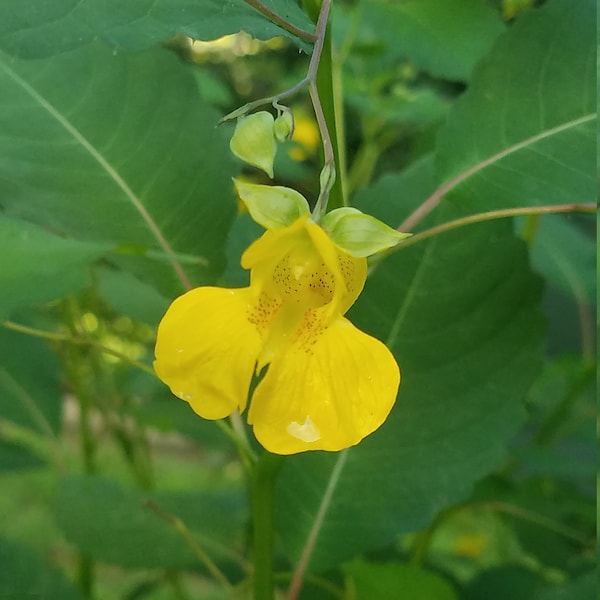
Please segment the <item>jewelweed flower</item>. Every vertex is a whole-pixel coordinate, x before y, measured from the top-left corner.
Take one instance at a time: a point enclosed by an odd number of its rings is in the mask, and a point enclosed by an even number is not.
[[[241,265],[250,271],[250,286],[243,288],[202,287],[191,290],[173,302],[159,325],[154,366],[157,374],[176,396],[188,402],[197,415],[209,419],[220,419],[246,408],[253,376],[259,377],[251,396],[247,417],[257,439],[268,451],[279,454],[290,454],[310,450],[337,451],[354,445],[382,425],[394,404],[400,381],[399,368],[392,354],[383,343],[356,328],[344,315],[362,291],[367,275],[367,258],[345,252],[321,226],[311,220],[306,201],[295,190],[237,183],[238,193],[255,219],[268,230],[242,254]],[[279,194],[281,209],[275,217],[268,211],[274,200],[272,193]]]

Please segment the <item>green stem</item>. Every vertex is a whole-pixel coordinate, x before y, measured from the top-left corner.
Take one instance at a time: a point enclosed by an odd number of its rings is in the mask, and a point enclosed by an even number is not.
[[[481,222],[489,221],[517,216],[568,213],[577,212],[591,214],[595,213],[597,209],[596,204],[592,203],[575,203],[559,205],[522,207],[507,209],[496,210],[467,216],[437,225],[418,233],[403,241],[397,246],[393,250],[403,249],[416,243],[420,242],[444,232]]]
[[[252,506],[254,572],[253,576],[254,600],[272,600],[274,596],[274,571],[273,567],[274,541],[274,489],[277,476],[282,465],[284,457],[266,452],[255,463],[251,481]]]
[[[303,4],[308,15],[319,24],[319,20],[324,19],[323,24],[326,28],[322,41],[322,48],[319,56],[315,62],[318,66],[315,79],[316,93],[311,93],[311,97],[323,143],[324,162],[326,166],[332,160],[335,167],[336,176],[330,189],[326,207],[330,209],[341,207],[347,205],[344,186],[346,169],[343,159],[343,133],[340,110],[341,109],[339,77],[335,78],[331,27],[328,21],[329,15],[330,1],[304,0]],[[321,33],[317,24],[318,44]]]
[[[84,597],[90,600],[93,596],[94,572],[94,561],[90,556],[84,553],[80,553],[78,559],[78,585]]]
[[[297,27],[272,11],[258,0],[245,0],[245,2],[254,8],[266,17],[272,22],[292,34],[307,42],[312,43],[316,42],[316,36],[314,33],[308,32]]]
[[[195,555],[217,582],[221,584],[228,595],[233,596],[233,587],[224,574],[201,546],[186,525],[180,518],[173,515],[164,510],[161,506],[151,500],[146,500],[145,505],[152,510],[161,518],[167,522],[182,538]],[[177,570],[172,573],[176,574]]]
[[[41,330],[10,321],[1,321],[0,325],[5,328],[35,337],[37,337],[56,342],[65,342],[71,344],[93,347],[104,353],[109,354],[155,377],[156,375],[152,367],[133,359],[122,353],[105,346],[91,339],[80,337],[76,334],[71,335]]]

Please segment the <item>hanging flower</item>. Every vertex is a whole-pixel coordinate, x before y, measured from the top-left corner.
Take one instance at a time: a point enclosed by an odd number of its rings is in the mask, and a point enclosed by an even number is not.
[[[235,182],[238,192],[254,219],[268,230],[244,252],[240,264],[250,271],[250,287],[233,289],[200,286],[175,300],[159,325],[154,367],[161,380],[167,384],[176,396],[188,402],[199,416],[216,420],[246,409],[253,376],[259,379],[249,401],[248,420],[258,441],[272,453],[289,454],[309,450],[335,451],[355,445],[383,423],[394,404],[401,376],[394,357],[383,343],[356,328],[344,316],[363,289],[367,273],[366,253],[372,250],[379,231],[378,249],[391,246],[404,236],[352,208],[329,213],[321,226],[311,221],[307,201],[292,189]],[[371,239],[361,243],[357,230],[367,231]],[[348,219],[359,217],[360,227],[346,225]],[[344,249],[344,243],[350,247],[352,254]]]

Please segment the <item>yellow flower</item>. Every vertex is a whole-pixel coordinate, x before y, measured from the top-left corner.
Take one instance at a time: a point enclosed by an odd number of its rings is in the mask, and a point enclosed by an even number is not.
[[[207,287],[196,288],[175,300],[159,325],[154,366],[159,377],[202,418],[219,419],[245,410],[253,375],[261,377],[251,397],[248,419],[259,442],[269,451],[279,454],[290,454],[308,450],[337,451],[356,444],[382,424],[394,405],[401,374],[394,358],[384,344],[354,327],[344,316],[363,288],[367,271],[366,259],[354,257],[341,250],[321,227],[304,215],[294,220],[291,225],[268,229],[242,256],[242,267],[251,270],[250,287],[238,289]]]

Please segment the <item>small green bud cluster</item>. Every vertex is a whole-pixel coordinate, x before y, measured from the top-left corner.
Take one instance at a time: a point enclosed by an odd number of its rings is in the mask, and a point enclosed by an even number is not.
[[[230,148],[233,154],[245,162],[262,170],[272,179],[274,176],[273,167],[277,149],[277,143],[286,141],[293,135],[294,123],[292,112],[286,107],[278,107],[279,116],[275,119],[271,113],[266,111],[260,111],[238,119],[234,133],[230,143]]]
[[[391,248],[412,234],[398,232],[374,217],[363,213],[356,208],[342,207],[325,214],[320,224],[335,244],[346,253],[357,258],[364,258]],[[262,111],[239,118],[230,146],[233,153],[243,161],[264,171],[269,177],[273,179],[273,166],[278,143],[289,139],[293,133],[294,121],[291,111],[284,107],[278,107],[279,115],[276,120],[270,112]],[[253,220],[269,230],[290,226],[298,219],[304,216],[310,216],[309,202],[297,191],[286,187],[255,184],[233,179],[238,198],[245,204]],[[321,176],[321,186],[325,185],[331,175],[326,166]]]

